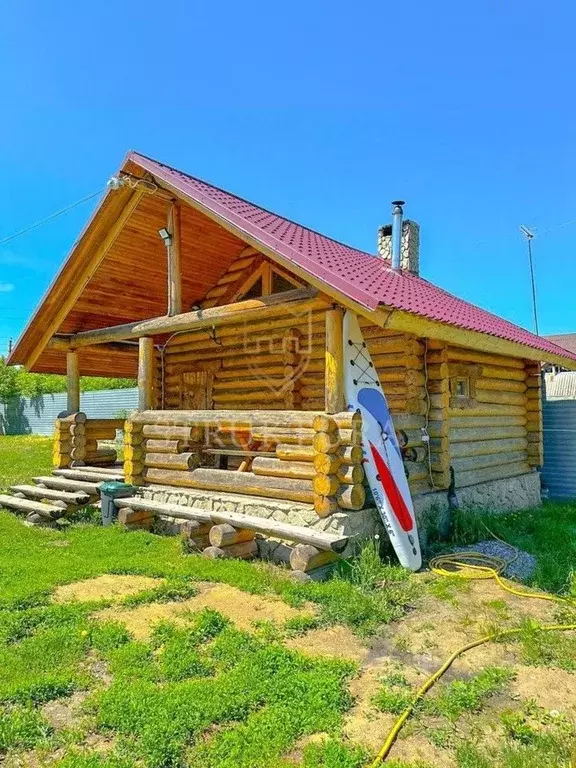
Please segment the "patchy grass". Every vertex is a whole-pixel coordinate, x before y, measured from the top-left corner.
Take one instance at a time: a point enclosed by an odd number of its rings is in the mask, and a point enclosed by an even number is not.
[[[575,633],[557,632],[540,632],[537,623],[526,621],[523,625],[522,631],[518,638],[522,649],[522,661],[526,664],[534,666],[555,667],[576,673],[576,637]]]
[[[502,626],[524,622],[519,640],[480,648],[456,663],[419,706],[385,764],[393,768],[429,768],[440,765],[460,768],[569,768],[576,706],[560,711],[563,694],[548,698],[547,710],[538,694],[548,679],[557,681],[556,691],[569,690],[576,656],[575,635],[537,632],[554,606],[530,606],[499,591],[494,584],[413,575],[380,560],[377,540],[366,545],[357,561],[343,565],[332,581],[298,585],[281,570],[259,563],[208,560],[182,553],[178,539],[81,522],[62,530],[27,528],[13,515],[0,511],[0,757],[10,766],[48,763],[64,768],[364,768],[374,756],[396,716],[407,706],[418,686],[453,648],[478,635],[487,621]],[[500,516],[458,515],[454,532],[461,543],[488,537],[484,524],[499,536],[535,554],[539,563],[533,585],[570,594],[575,556],[576,505],[546,505],[542,511]],[[49,470],[51,441],[41,438],[0,438],[0,480],[5,486]],[[258,621],[235,625],[223,603],[199,610],[206,586],[227,585],[261,600],[302,610],[291,618],[257,612]],[[109,574],[135,574],[162,580],[157,583],[142,581],[136,594],[116,594],[102,589],[82,590],[81,582]],[[152,625],[144,638],[136,640],[122,620],[128,610],[155,608],[168,619]],[[53,600],[58,586],[77,583],[75,602]],[[565,606],[557,611],[559,623],[574,621],[575,611]],[[350,734],[345,725],[353,715],[367,723]],[[71,717],[58,721],[52,713],[67,707]],[[360,738],[366,731],[376,732],[368,746]],[[166,608],[181,605],[178,621]],[[527,672],[538,675],[538,685],[531,684]]]
[[[437,695],[428,700],[424,705],[430,713],[443,716],[452,721],[456,721],[464,712],[476,712],[480,710],[488,699],[503,690],[505,684],[511,680],[514,675],[510,670],[494,667],[487,667],[467,680],[456,680],[442,686]]]

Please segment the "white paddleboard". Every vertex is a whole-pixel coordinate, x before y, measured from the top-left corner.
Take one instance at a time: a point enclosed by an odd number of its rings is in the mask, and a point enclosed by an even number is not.
[[[345,314],[343,328],[344,340],[344,390],[348,410],[360,410],[362,417],[362,436],[365,472],[377,508],[395,551],[402,565],[414,571],[421,567],[422,561],[413,505],[400,449],[385,396],[358,322],[356,314],[348,310]]]

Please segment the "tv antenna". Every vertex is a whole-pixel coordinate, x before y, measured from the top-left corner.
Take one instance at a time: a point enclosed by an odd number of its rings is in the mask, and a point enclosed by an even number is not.
[[[531,280],[532,300],[533,315],[535,334],[539,335],[538,319],[537,315],[536,292],[535,279],[533,263],[532,242],[535,236],[534,232],[522,225],[520,225],[520,230],[526,239],[528,252],[530,275]]]

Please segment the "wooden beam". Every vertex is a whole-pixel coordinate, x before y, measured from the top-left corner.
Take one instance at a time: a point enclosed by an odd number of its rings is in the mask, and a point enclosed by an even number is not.
[[[141,337],[139,341],[138,385],[138,410],[143,411],[150,410],[153,406],[153,393],[155,366],[154,341],[152,337]]]
[[[43,334],[26,360],[26,367],[31,370],[51,338],[60,326],[75,304],[85,287],[100,265],[143,196],[146,192],[139,188],[132,193],[116,219],[99,245],[90,253],[86,257],[82,264],[82,271],[75,279],[66,285],[66,291],[60,301],[58,308],[50,322],[46,324]],[[34,322],[34,318],[30,321],[29,326]]]
[[[115,499],[115,505],[120,508],[126,508],[147,511],[157,514],[169,515],[179,519],[192,520],[217,524],[227,523],[239,528],[253,530],[277,538],[309,544],[321,550],[331,550],[337,553],[343,552],[348,542],[348,537],[341,535],[322,531],[309,527],[293,525],[266,518],[221,510],[217,511],[208,510],[182,505],[163,503],[137,497]]]
[[[328,301],[321,298],[315,298],[317,292],[312,289],[304,288],[260,298],[241,301],[236,303],[182,314],[172,317],[164,316],[122,325],[76,333],[71,339],[72,346],[75,348],[125,339],[130,339],[157,334],[168,334],[183,330],[195,330],[214,327],[227,323],[238,322],[248,323],[262,317],[268,318],[287,313],[302,312],[320,308],[327,305]]]
[[[181,238],[181,215],[179,203],[173,203],[169,209],[168,224],[168,230],[171,235],[171,243],[167,250],[168,294],[168,308],[167,315],[172,316],[181,314],[182,310]]]
[[[119,352],[132,352],[136,353],[138,349],[138,340],[129,340],[123,341],[111,342],[99,345],[100,351]],[[72,343],[73,335],[56,335],[51,338],[46,346],[47,349],[65,352],[71,351],[73,347]]]
[[[66,355],[67,385],[67,409],[68,413],[74,413],[80,411],[80,388],[78,358],[78,353],[74,351],[69,351]]]
[[[328,414],[338,413],[344,410],[343,369],[343,313],[341,307],[334,307],[326,311],[326,340],[325,363],[325,409]]]

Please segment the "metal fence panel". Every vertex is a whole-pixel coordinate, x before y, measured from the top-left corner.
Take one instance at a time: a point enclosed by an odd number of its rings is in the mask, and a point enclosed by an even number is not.
[[[29,434],[52,435],[54,426],[54,422],[59,413],[66,410],[66,393],[44,395],[32,398],[19,397],[13,398],[5,405],[0,405],[0,434],[10,435]],[[137,388],[93,391],[81,393],[80,408],[90,418],[120,418],[137,407],[138,397]]]
[[[571,499],[576,498],[576,400],[555,400],[543,402],[544,463],[542,472],[543,478],[549,490],[549,499]]]

